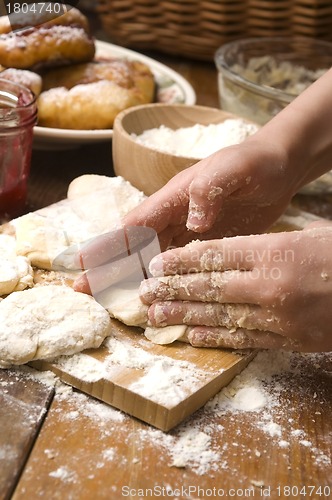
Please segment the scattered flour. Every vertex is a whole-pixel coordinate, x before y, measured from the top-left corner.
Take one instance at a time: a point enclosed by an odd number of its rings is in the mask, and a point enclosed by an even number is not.
[[[261,351],[244,371],[200,410],[168,434],[147,425],[131,426],[131,417],[100,402],[73,390],[61,383],[56,386],[56,400],[70,403],[69,409],[66,413],[59,409],[59,417],[63,422],[74,421],[83,417],[89,420],[104,447],[101,452],[97,468],[105,467],[114,460],[127,460],[123,457],[119,457],[117,442],[126,444],[133,452],[134,458],[130,461],[133,466],[144,459],[144,449],[155,449],[161,461],[165,461],[169,467],[185,468],[197,475],[209,474],[212,478],[214,472],[222,469],[235,474],[233,457],[241,455],[249,460],[254,457],[264,460],[267,456],[267,447],[272,442],[278,446],[287,459],[290,449],[309,450],[311,459],[318,467],[330,469],[331,465],[331,457],[318,445],[313,436],[307,434],[286,396],[295,383],[298,391],[308,391],[312,389],[313,399],[321,410],[314,413],[319,419],[324,408],[324,396],[319,385],[314,380],[311,388],[307,369],[308,363],[322,372],[324,359],[328,361],[324,374],[330,376],[329,367],[331,362],[328,354],[316,355],[305,355],[283,352],[273,352]],[[71,467],[63,464],[49,474],[66,482],[79,481],[71,471]],[[152,369],[151,358],[147,355],[140,364],[142,371]],[[230,441],[228,437],[229,426],[233,427],[232,436],[237,435],[237,441]],[[114,364],[120,351],[113,342]],[[251,430],[257,439],[254,445],[248,440]],[[49,459],[54,457],[52,450],[48,450]],[[298,381],[306,377],[302,386]],[[44,380],[49,383],[47,375]],[[127,363],[131,364],[128,356]]]
[[[65,467],[62,466],[57,469],[56,470],[49,473],[49,476],[52,477],[60,479],[65,482],[67,483],[71,483],[76,482],[78,478],[75,472],[71,471]]]
[[[242,142],[249,136],[255,133],[259,127],[240,118],[238,119],[228,119],[221,123],[205,125],[197,124],[191,127],[186,127],[173,130],[163,125],[157,128],[146,130],[141,135],[131,134],[136,141],[145,146],[152,147],[158,150],[170,153],[175,155],[202,159],[222,148]]]

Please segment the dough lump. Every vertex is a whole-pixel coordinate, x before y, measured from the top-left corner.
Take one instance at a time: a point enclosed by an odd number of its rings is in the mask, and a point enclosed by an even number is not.
[[[90,296],[77,292],[66,286],[53,285],[40,286],[27,290],[13,293],[0,302],[0,367],[6,368],[12,365],[17,365],[40,359],[52,359],[61,355],[70,355],[88,348],[97,348],[111,332],[111,323],[108,312]]]
[[[80,243],[111,230],[119,224],[121,218],[145,199],[145,195],[121,177],[110,177],[91,174],[80,176],[72,181],[68,189],[68,199],[35,212],[24,215],[12,222],[15,227],[18,254],[27,257],[33,266],[44,269],[51,270],[54,259],[73,245]]]
[[[33,285],[33,271],[27,258],[22,256],[17,256],[15,249],[15,238],[5,234],[0,234],[0,296],[9,294],[14,291],[24,290],[24,289]]]

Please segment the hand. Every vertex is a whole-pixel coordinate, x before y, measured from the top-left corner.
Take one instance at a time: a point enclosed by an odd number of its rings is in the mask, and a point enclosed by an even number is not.
[[[192,345],[210,347],[238,347],[281,348],[303,351],[332,351],[331,311],[332,307],[332,224],[323,226],[315,224],[302,231],[230,238],[205,242],[193,242],[183,248],[168,251],[152,260],[150,270],[155,277],[143,282],[141,286],[141,297],[144,302],[152,305],[149,309],[149,319],[154,326],[163,326],[175,324],[186,324],[191,326],[188,337]]]
[[[244,234],[264,231],[281,215],[289,203],[293,193],[292,184],[283,170],[286,160],[284,152],[270,145],[256,141],[252,137],[240,145],[223,149],[210,157],[181,172],[159,191],[151,196],[124,218],[123,222],[124,228],[98,237],[88,244],[81,247],[77,261],[83,262],[82,269],[92,269],[74,283],[75,289],[89,293],[88,280],[96,282],[96,276],[105,276],[102,280],[105,285],[110,284],[109,278],[112,274],[112,264],[102,268],[100,272],[94,270],[119,257],[123,251],[129,233],[150,228],[158,234],[160,249],[165,250],[169,245],[181,246],[198,237],[202,240],[221,237],[225,235]]]
[[[165,249],[169,246],[181,246],[198,237],[203,240],[238,234],[250,234],[264,231],[283,213],[295,191],[295,179],[291,180],[286,172],[287,156],[284,150],[259,139],[256,134],[239,145],[225,148],[181,172],[172,179],[160,190],[151,196],[124,218],[124,225],[129,226],[149,226],[158,232],[161,248]]]

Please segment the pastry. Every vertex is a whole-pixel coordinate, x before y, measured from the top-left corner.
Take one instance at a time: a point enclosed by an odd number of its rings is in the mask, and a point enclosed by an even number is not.
[[[9,16],[0,16],[0,34],[6,34],[23,28],[43,25],[45,27],[49,27],[53,25],[69,25],[80,26],[87,32],[89,32],[89,23],[87,17],[77,9],[69,5],[61,5],[64,14],[58,16],[53,10],[46,10],[46,8],[42,8],[43,4],[37,4],[36,9],[31,8],[27,13],[26,11],[19,13],[14,13]]]
[[[80,84],[88,84],[103,80],[111,81],[122,87],[133,91],[137,90],[142,93],[147,102],[151,102],[154,96],[155,84],[154,77],[149,67],[142,62],[134,60],[129,60],[117,58],[109,59],[96,60],[83,64],[79,64],[68,67],[58,68],[49,70],[43,74],[43,90],[47,90],[57,87],[64,87],[68,89]]]
[[[101,80],[93,83],[76,85],[69,90],[64,87],[55,88],[41,93],[38,99],[39,121],[39,125],[49,127],[65,129],[82,129],[86,130],[99,129],[108,129],[113,127],[114,120],[119,112],[132,106],[143,104],[149,102],[146,96],[137,87],[128,89],[120,86],[113,82],[105,80]]]
[[[40,75],[34,72],[27,70],[23,70],[12,68],[8,68],[1,71],[0,67],[0,78],[2,78],[24,86],[28,88],[37,96],[40,94],[42,87],[42,79]]]
[[[94,58],[95,50],[95,45],[93,40],[82,27],[55,25],[49,27],[31,28],[26,30],[0,35],[0,64],[7,68],[29,69],[34,68],[40,68],[88,61]]]

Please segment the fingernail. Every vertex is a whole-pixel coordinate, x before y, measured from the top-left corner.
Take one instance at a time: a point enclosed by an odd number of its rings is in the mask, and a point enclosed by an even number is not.
[[[157,288],[159,284],[156,280],[152,279],[148,279],[141,282],[139,289],[139,294],[144,303],[151,304],[155,298]]]
[[[165,312],[167,313],[167,308],[162,304],[157,303],[152,307],[150,308],[149,313],[149,317],[151,321],[155,326],[159,327],[163,327],[167,326],[167,314],[165,314]]]
[[[164,266],[163,257],[162,259],[161,255],[157,255],[151,260],[149,266],[149,270],[152,276],[156,277],[163,276],[164,274]]]

